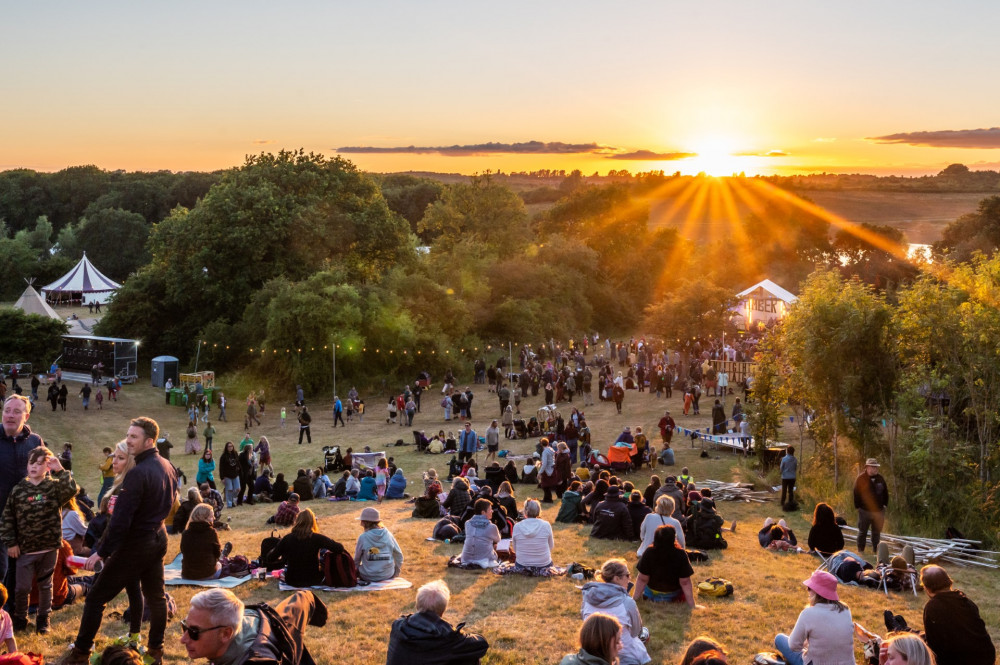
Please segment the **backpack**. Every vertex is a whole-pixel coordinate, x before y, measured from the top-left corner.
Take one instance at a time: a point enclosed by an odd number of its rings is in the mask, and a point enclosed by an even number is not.
[[[343,588],[349,588],[358,586],[358,574],[354,560],[345,550],[335,553],[326,549],[322,554],[323,584],[328,587]]]
[[[705,580],[697,585],[698,590],[700,594],[712,597],[723,597],[733,595],[734,591],[733,584],[727,580],[717,577],[713,577]]]
[[[234,555],[223,560],[220,572],[220,577],[245,577],[250,575],[250,561],[244,555]]]
[[[269,556],[281,539],[275,535],[275,531],[272,530],[271,535],[262,539],[260,546],[260,555],[258,561],[260,565],[265,567],[269,572],[283,566],[276,565],[269,560]]]

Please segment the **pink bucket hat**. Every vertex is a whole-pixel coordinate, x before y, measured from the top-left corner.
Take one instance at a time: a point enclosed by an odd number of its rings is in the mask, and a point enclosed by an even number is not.
[[[839,601],[839,597],[837,591],[837,578],[829,572],[821,571],[815,571],[808,580],[804,580],[802,584],[820,596],[828,600]]]

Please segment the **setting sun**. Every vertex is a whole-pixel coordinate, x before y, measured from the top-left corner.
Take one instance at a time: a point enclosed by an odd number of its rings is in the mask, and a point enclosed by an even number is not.
[[[747,156],[737,154],[735,143],[728,138],[716,136],[702,139],[694,143],[692,151],[698,155],[686,161],[684,171],[693,174],[704,172],[706,175],[719,177],[732,175],[747,169]]]

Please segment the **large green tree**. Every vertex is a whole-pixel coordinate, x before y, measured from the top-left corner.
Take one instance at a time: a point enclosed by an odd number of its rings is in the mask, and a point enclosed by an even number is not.
[[[92,263],[107,276],[117,281],[122,281],[132,273],[149,262],[149,253],[146,247],[150,229],[142,215],[121,209],[111,209],[107,208],[96,211],[92,215],[81,220],[79,227],[66,227],[72,229],[74,259],[85,251]],[[69,234],[60,233],[60,239],[68,238]]]
[[[62,336],[68,332],[67,325],[62,321],[23,312],[12,308],[0,308],[0,330],[4,331],[0,338],[0,363],[32,363],[32,371],[41,371],[58,356],[62,348]]]
[[[104,332],[144,337],[162,350],[182,353],[203,326],[213,321],[237,322],[254,292],[272,279],[281,276],[295,283],[331,265],[342,267],[347,280],[360,283],[377,279],[388,269],[413,259],[413,243],[407,222],[389,210],[375,183],[345,160],[300,151],[250,156],[241,168],[231,170],[190,210],[179,208],[155,227],[150,240],[152,262],[124,284],[100,327]],[[163,296],[155,305],[164,314],[149,320],[140,301],[147,299],[146,287]]]

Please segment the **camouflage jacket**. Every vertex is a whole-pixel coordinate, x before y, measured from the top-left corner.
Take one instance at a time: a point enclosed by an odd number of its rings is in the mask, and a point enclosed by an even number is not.
[[[77,486],[70,471],[62,471],[52,476],[48,476],[37,485],[33,484],[26,478],[17,484],[10,493],[0,521],[0,538],[8,547],[18,545],[24,554],[60,548],[62,540],[62,506],[77,494]]]

